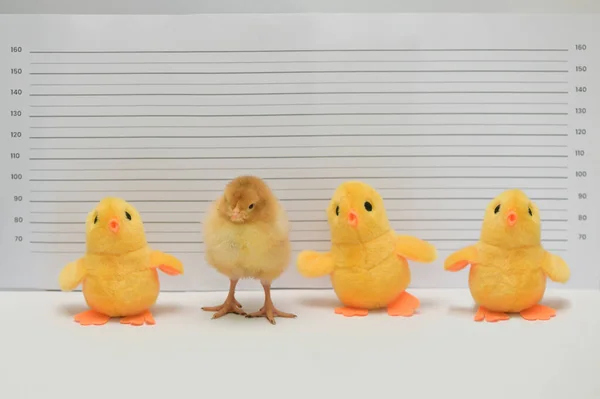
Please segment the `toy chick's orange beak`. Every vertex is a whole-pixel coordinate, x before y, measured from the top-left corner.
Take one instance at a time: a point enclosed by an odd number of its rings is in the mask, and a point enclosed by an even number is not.
[[[510,210],[507,215],[507,221],[508,225],[512,227],[513,226],[516,224],[517,220],[517,214],[514,210]]]
[[[352,227],[356,227],[358,223],[358,216],[356,212],[352,210],[348,213],[348,224]]]
[[[110,230],[114,233],[117,234],[120,228],[120,225],[117,219],[116,218],[112,218],[109,222],[108,225]]]

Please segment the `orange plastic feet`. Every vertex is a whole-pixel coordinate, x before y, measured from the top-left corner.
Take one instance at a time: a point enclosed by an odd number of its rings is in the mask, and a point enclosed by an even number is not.
[[[348,307],[339,307],[335,308],[335,314],[340,314],[347,317],[360,316],[358,317],[367,316],[368,314],[368,310]]]
[[[493,322],[508,320],[509,316],[505,313],[499,312],[494,312],[487,309],[481,306],[480,306],[474,318],[475,321],[480,322],[482,321]]]
[[[409,317],[413,315],[420,304],[420,302],[417,298],[410,294],[405,291],[399,295],[392,303],[388,305],[387,310],[388,315],[393,316],[400,316]]]
[[[520,315],[526,320],[532,321],[541,320],[548,320],[556,315],[556,311],[552,308],[538,304],[520,312]]]
[[[146,311],[140,314],[132,316],[128,316],[121,319],[120,324],[128,324],[136,326],[140,326],[145,323],[149,325],[154,325],[155,321],[150,311]]]
[[[93,325],[103,325],[107,323],[110,319],[110,317],[101,313],[97,312],[93,310],[87,310],[89,311],[82,312],[74,316],[74,321],[84,326]]]

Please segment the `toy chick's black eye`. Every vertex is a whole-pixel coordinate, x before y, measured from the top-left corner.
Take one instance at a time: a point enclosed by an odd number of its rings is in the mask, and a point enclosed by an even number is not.
[[[336,215],[340,216],[339,215],[339,206],[336,206],[336,211],[335,209]]]
[[[125,214],[126,218],[129,220],[133,219],[132,218],[130,214],[126,211]]]
[[[92,223],[96,224],[98,221],[98,216],[96,215],[94,219],[94,222]]]
[[[371,212],[373,208],[372,209],[372,204],[368,201],[364,203],[364,205],[365,209],[369,212]]]
[[[531,215],[529,216],[533,216],[531,208],[528,208],[528,213]]]
[[[254,205],[255,204],[250,204],[249,207],[249,209],[253,209]]]
[[[494,208],[494,213],[497,214],[500,210],[500,205],[501,204],[497,205],[495,209]]]

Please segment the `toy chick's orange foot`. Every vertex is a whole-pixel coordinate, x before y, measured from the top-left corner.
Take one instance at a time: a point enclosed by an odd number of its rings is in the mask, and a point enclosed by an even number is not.
[[[481,321],[494,322],[508,320],[509,316],[505,313],[499,312],[494,312],[487,309],[481,306],[480,306],[477,311],[474,317],[474,321],[481,322]]]
[[[339,307],[335,308],[335,314],[340,314],[347,317],[354,317],[356,316],[361,317],[366,316],[368,315],[368,311],[369,310],[350,307]]]
[[[413,315],[420,304],[420,302],[417,298],[405,291],[398,296],[392,303],[388,305],[387,309],[388,315],[393,316],[400,316],[409,317]]]
[[[97,312],[93,310],[87,310],[89,311],[82,312],[74,316],[74,321],[84,326],[93,325],[103,325],[107,323],[110,319],[110,317],[101,313]]]
[[[531,307],[520,312],[521,317],[529,321],[544,320],[548,320],[556,315],[556,311],[552,308],[538,304]]]
[[[137,315],[124,317],[120,321],[121,324],[128,324],[136,326],[140,326],[144,324],[153,325],[156,323],[150,311],[146,311],[142,313]]]

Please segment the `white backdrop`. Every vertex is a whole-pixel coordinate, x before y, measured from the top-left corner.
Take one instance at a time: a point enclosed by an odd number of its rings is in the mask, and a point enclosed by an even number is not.
[[[156,20],[72,20],[72,26],[58,19],[26,20],[3,25],[21,33],[28,56],[1,61],[22,63],[27,71],[22,80],[6,80],[24,86],[27,96],[5,103],[8,112],[16,105],[28,111],[22,122],[4,119],[27,134],[28,144],[18,149],[29,159],[20,165],[24,182],[7,182],[2,243],[13,268],[0,268],[1,285],[12,288],[55,288],[56,275],[64,263],[78,256],[82,248],[82,217],[102,195],[120,195],[133,201],[144,214],[152,245],[181,257],[186,262],[186,277],[162,279],[164,289],[223,289],[228,282],[203,263],[199,229],[204,210],[229,178],[247,171],[265,176],[291,213],[295,254],[302,249],[327,249],[327,235],[323,210],[333,189],[342,181],[358,177],[377,187],[384,195],[394,228],[432,241],[440,250],[441,259],[433,265],[413,265],[413,287],[465,287],[468,273],[451,274],[441,271],[441,262],[450,251],[475,241],[484,205],[504,187],[520,186],[537,199],[545,215],[545,246],[568,259],[574,269],[571,287],[598,288],[600,274],[588,261],[596,255],[595,209],[575,200],[587,182],[571,178],[581,168],[593,176],[593,158],[571,161],[571,151],[582,144],[595,149],[596,141],[576,142],[566,132],[577,128],[570,111],[576,99],[568,95],[568,87],[578,82],[568,66],[597,59],[591,50],[584,59],[563,51],[583,38],[592,45],[592,31],[576,19],[534,20],[469,19],[470,25],[440,17],[388,17],[377,20],[318,17],[255,17],[162,19],[163,30],[156,30]],[[231,59],[212,54],[150,56],[135,54],[147,48],[184,50],[336,48],[335,52],[308,54],[288,52],[276,56],[233,54]],[[327,287],[328,280],[303,280],[292,265],[277,287]],[[517,24],[526,30],[534,24],[539,32],[523,37],[511,28],[500,35],[500,28]],[[24,214],[29,228],[17,233],[9,223],[18,214]],[[549,48],[553,51],[508,52],[498,57],[497,48]],[[128,138],[117,142],[89,139],[93,132]],[[126,77],[142,72],[161,76],[162,81]],[[421,49],[417,53],[374,51],[382,48]],[[243,136],[252,136],[251,150],[236,145]],[[10,200],[23,191],[26,199],[20,208]],[[160,148],[170,145],[173,156],[165,161]],[[574,222],[582,212],[592,222],[584,225]],[[127,51],[124,56],[103,54],[106,49]],[[598,75],[587,75],[587,87],[597,84]],[[454,51],[457,47],[487,49],[481,52]],[[567,27],[561,36],[552,27],[555,22]],[[91,55],[59,52],[71,50],[97,51]],[[598,120],[590,114],[584,122],[593,128]],[[234,78],[214,72],[216,63]],[[239,38],[249,30],[261,39]],[[244,282],[242,288],[259,289],[255,283]],[[273,160],[280,153],[295,160]],[[140,145],[139,136],[156,136]],[[284,77],[263,76],[264,69]],[[235,65],[256,63],[243,71]],[[93,161],[76,155],[84,150]],[[6,149],[17,144],[5,138]],[[13,241],[21,236],[27,248]],[[275,86],[277,93],[258,88]],[[3,161],[12,173],[16,165]],[[369,51],[340,51],[358,47]],[[576,239],[583,234],[588,238],[584,243]],[[131,87],[143,87],[132,96]],[[483,153],[495,160],[492,167]],[[510,134],[510,146],[502,136]],[[346,144],[339,149],[340,136]],[[106,161],[115,167],[109,172]]]

